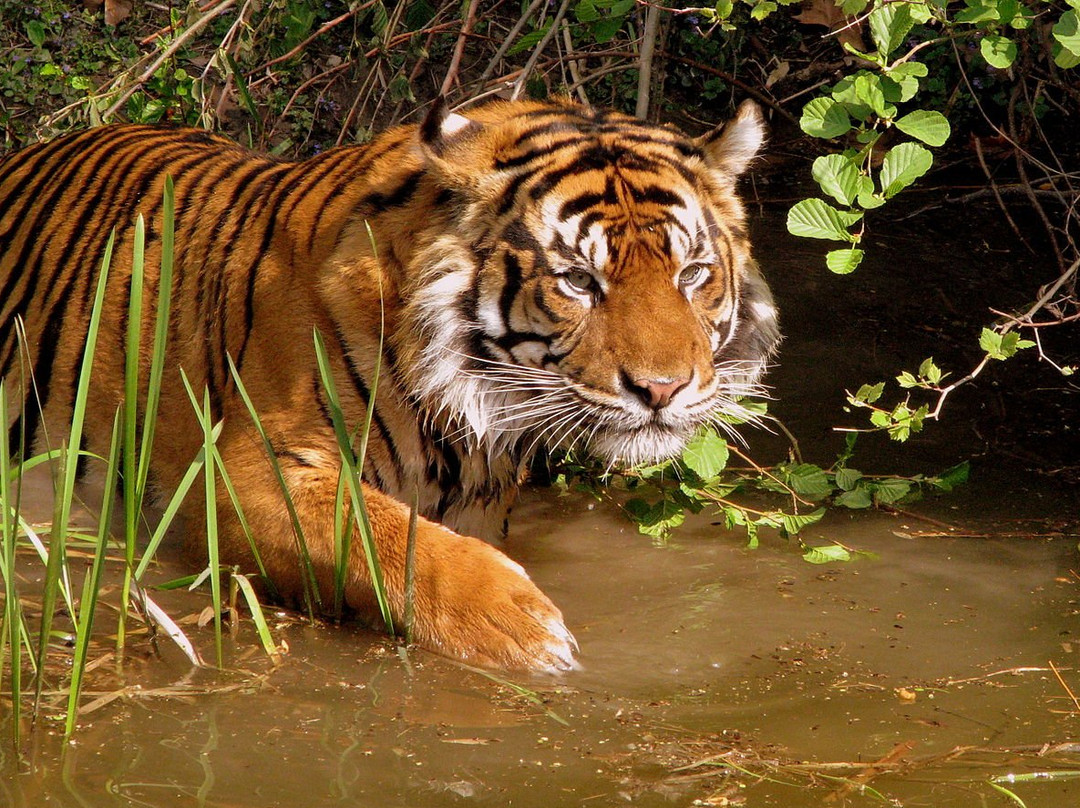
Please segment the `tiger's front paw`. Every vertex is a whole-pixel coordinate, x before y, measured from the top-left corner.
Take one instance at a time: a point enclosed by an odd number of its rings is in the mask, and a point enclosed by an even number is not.
[[[471,664],[485,667],[552,672],[569,670],[577,665],[573,659],[578,644],[565,625],[560,611],[532,581],[521,566],[493,547],[476,539],[461,536],[439,528],[440,534],[431,542],[418,543],[416,599],[416,615],[413,630],[415,640],[424,647]]]

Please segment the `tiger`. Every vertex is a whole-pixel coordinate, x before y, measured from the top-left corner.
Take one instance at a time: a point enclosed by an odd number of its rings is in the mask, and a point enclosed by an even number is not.
[[[39,448],[59,445],[71,411],[104,244],[116,231],[81,448],[104,456],[122,388],[135,214],[146,221],[146,309],[157,298],[165,177],[175,186],[175,248],[166,362],[150,474],[162,502],[177,486],[205,440],[180,378],[207,390],[219,449],[269,579],[286,603],[303,593],[305,569],[273,465],[229,369],[232,361],[257,413],[291,496],[323,604],[334,588],[334,524],[340,517],[341,452],[312,341],[317,328],[350,428],[371,419],[360,486],[394,624],[405,619],[410,506],[419,513],[413,533],[412,641],[425,649],[481,667],[557,672],[575,668],[580,650],[559,609],[499,546],[512,504],[538,451],[586,451],[611,468],[654,462],[677,455],[699,429],[745,410],[740,398],[761,392],[761,378],[780,336],[769,285],[751,255],[747,218],[735,185],[761,149],[766,129],[759,107],[746,101],[726,124],[694,138],[673,127],[559,99],[487,102],[461,112],[438,103],[422,122],[390,128],[365,144],[338,146],[299,161],[270,157],[204,130],[119,123],[73,133],[8,154],[0,163],[0,378],[8,378],[9,437]],[[345,603],[351,617],[372,623],[378,615],[372,571],[357,541],[346,566]],[[218,485],[219,562],[251,570],[254,558],[240,517]],[[188,549],[206,560],[203,499],[190,493],[184,505]],[[22,363],[32,384],[15,383]],[[147,317],[141,345],[153,340]]]

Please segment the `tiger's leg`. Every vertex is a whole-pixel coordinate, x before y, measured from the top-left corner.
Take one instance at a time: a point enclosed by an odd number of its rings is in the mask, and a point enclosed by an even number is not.
[[[512,669],[563,670],[572,667],[576,642],[565,626],[559,609],[535,586],[521,566],[484,541],[456,533],[436,523],[419,518],[416,536],[413,639],[424,648],[477,665]],[[293,527],[271,467],[256,439],[225,428],[218,443],[239,495],[267,572],[283,597],[298,602],[303,593],[303,574]],[[334,505],[338,482],[336,457],[307,450],[302,461],[283,452],[279,459],[293,498],[324,605],[332,603],[334,564]],[[409,511],[404,505],[371,486],[363,485],[364,496],[396,630],[402,629],[405,609],[405,573]],[[345,591],[347,606],[376,623],[378,612],[364,551],[354,530]],[[249,546],[225,492],[218,503],[221,557],[224,563],[239,564],[249,572],[253,567]]]

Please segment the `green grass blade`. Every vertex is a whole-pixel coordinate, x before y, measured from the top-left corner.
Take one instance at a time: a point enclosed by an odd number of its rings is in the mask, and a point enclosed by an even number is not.
[[[394,633],[392,617],[372,530],[365,505],[357,456],[353,451],[325,346],[322,336],[316,328],[314,335],[317,362],[319,369],[338,443],[341,459],[347,471],[346,479],[354,514],[358,524],[361,541],[368,567],[375,597],[388,632]],[[337,566],[348,563],[348,556],[337,559]],[[360,440],[366,443],[366,434]]]
[[[229,496],[237,517],[247,541],[261,578],[270,591],[271,597],[277,597],[277,592],[273,582],[267,573],[258,547],[243,510],[242,506],[220,453],[215,444],[214,449],[214,463]]]
[[[121,410],[114,415],[113,437],[106,474],[98,527],[97,542],[90,571],[84,581],[83,594],[79,606],[78,627],[72,663],[72,668],[65,725],[65,737],[69,738],[74,731],[84,672],[104,566],[113,506],[115,499],[117,474],[123,442]]]
[[[135,570],[135,580],[141,580],[153,559],[160,545],[177,514],[187,494],[204,467],[204,453],[201,447],[195,458],[189,466],[165,509]],[[213,437],[216,442],[224,423],[219,422],[214,428]]]
[[[145,254],[145,221],[140,213],[135,223],[130,282],[125,352],[122,458],[124,520],[124,554],[126,562],[121,592],[116,645],[119,652],[123,651],[126,635],[126,619],[129,609],[133,565],[137,538],[140,503],[137,498],[138,464],[136,435],[138,418],[138,403]]]
[[[12,498],[12,467],[7,428],[0,430],[0,541],[2,545],[2,565],[4,602],[3,617],[4,631],[0,632],[0,683],[3,678],[4,660],[10,647],[11,709],[12,740],[14,749],[19,750],[21,745],[21,700],[22,684],[21,680],[22,652],[20,633],[23,617],[18,592],[15,570],[16,547],[19,515]],[[8,424],[7,397],[4,380],[0,378],[0,426]]]
[[[294,533],[303,573],[301,577],[304,582],[304,603],[310,619],[314,617],[314,610],[322,608],[321,599],[313,564],[296,508],[272,443],[269,438],[231,356],[228,360],[231,375],[259,435],[281,491]]]
[[[345,506],[348,486],[347,480],[348,472],[344,463],[340,468],[336,489],[334,507],[334,541],[335,563],[334,617],[339,620],[343,617],[345,604],[344,594],[348,567],[347,563],[342,563],[340,559],[347,559],[351,549],[354,520],[347,518],[348,510]]]
[[[269,627],[257,596],[247,576],[234,572],[233,578],[239,586],[249,609],[259,637],[264,650],[274,663],[278,663],[281,657],[280,653],[270,633]]]
[[[222,605],[216,492],[215,437],[208,389],[204,387],[202,405],[198,405],[194,392],[185,373],[181,370],[182,380],[203,430],[203,438],[205,510],[206,545],[215,631],[215,654],[216,664],[220,668],[223,664]]]
[[[258,108],[249,90],[243,71],[229,52],[223,49],[218,52],[223,56],[236,84],[238,94],[242,104],[254,121],[256,128],[256,133],[261,137],[263,127]]]
[[[44,663],[51,631],[57,583],[64,567],[62,561],[77,473],[77,462],[71,452],[60,450],[61,490],[57,492],[49,560],[43,592],[41,625],[39,632],[37,688],[35,692],[34,709],[35,715],[39,706],[44,684]],[[95,348],[100,327],[105,294],[115,239],[114,230],[107,241],[98,278],[76,390],[68,442],[76,453],[81,445]]]
[[[137,498],[140,506],[144,499],[161,393],[161,382],[163,377],[170,319],[174,257],[175,227],[175,197],[172,176],[167,176],[164,184],[160,267],[158,285],[158,301],[155,322],[155,331],[147,389],[147,396],[139,461],[137,485]]]

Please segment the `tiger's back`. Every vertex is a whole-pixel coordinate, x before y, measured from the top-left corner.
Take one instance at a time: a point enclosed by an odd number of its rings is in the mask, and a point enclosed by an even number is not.
[[[489,538],[499,535],[528,459],[538,446],[584,446],[613,461],[633,462],[674,454],[696,430],[752,392],[777,335],[770,295],[752,259],[734,183],[761,142],[760,118],[747,108],[721,135],[691,140],[672,129],[569,104],[496,104],[386,132],[367,146],[336,149],[302,162],[275,161],[200,131],[121,126],[91,130],[9,156],[0,163],[0,375],[8,380],[12,437],[56,445],[71,407],[98,269],[109,232],[117,232],[86,428],[86,449],[105,452],[116,406],[122,401],[131,248],[136,210],[147,218],[146,311],[156,301],[163,185],[167,174],[176,182],[176,248],[167,362],[152,472],[163,493],[173,489],[203,440],[178,372],[209,391],[215,416],[225,424],[218,442],[277,588],[295,596],[302,584],[294,539],[273,474],[229,373],[231,357],[251,394],[294,497],[322,589],[332,587],[334,502],[341,461],[312,346],[313,329],[322,333],[351,426],[373,416],[364,474],[366,498],[394,609],[403,609],[405,501],[416,497],[423,515],[418,542],[418,638],[429,647],[483,664],[560,668],[571,664],[574,643],[558,611],[505,555],[445,528]],[[251,553],[228,503],[221,502],[223,560],[248,565]],[[357,553],[347,601],[360,613],[373,608],[366,564]],[[25,322],[29,372],[23,373],[16,321]],[[147,365],[153,318],[145,318],[142,361]]]

